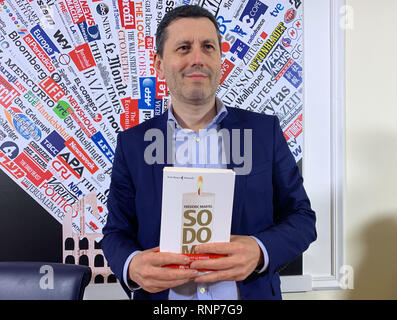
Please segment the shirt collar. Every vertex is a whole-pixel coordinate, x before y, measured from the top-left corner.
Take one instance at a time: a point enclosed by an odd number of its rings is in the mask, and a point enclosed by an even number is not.
[[[225,106],[221,100],[217,97],[215,97],[215,100],[217,113],[212,122],[206,126],[209,127],[215,124],[218,125],[226,116],[228,112]],[[174,122],[176,128],[182,128],[178,123],[176,119],[173,114],[172,105],[171,105],[168,111],[168,122]]]

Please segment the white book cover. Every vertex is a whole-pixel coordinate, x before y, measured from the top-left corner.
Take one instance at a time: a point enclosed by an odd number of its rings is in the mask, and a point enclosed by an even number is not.
[[[168,252],[194,254],[194,247],[199,244],[214,242],[229,242],[230,238],[235,178],[234,170],[224,169],[189,168],[181,167],[165,167],[163,173],[162,217],[161,218],[160,252]]]

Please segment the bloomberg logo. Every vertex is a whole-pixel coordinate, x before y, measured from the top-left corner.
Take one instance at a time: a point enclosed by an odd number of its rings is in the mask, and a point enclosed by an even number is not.
[[[252,29],[255,25],[256,23],[259,19],[261,15],[265,14],[268,8],[268,6],[257,0],[249,0],[244,10],[239,19],[242,22],[248,26]]]

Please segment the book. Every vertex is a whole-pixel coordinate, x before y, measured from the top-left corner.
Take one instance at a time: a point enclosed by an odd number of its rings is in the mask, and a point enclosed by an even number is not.
[[[228,169],[190,168],[184,167],[165,167],[163,173],[162,211],[160,237],[160,252],[169,252],[185,254],[193,260],[217,258],[223,255],[208,254],[195,254],[194,247],[199,244],[215,242],[229,242],[230,238],[235,178],[235,171]],[[187,268],[188,266],[171,265],[167,267],[180,268]]]

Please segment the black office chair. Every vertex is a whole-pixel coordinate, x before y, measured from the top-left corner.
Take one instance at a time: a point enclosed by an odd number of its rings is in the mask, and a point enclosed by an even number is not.
[[[86,286],[88,285],[91,279],[92,273],[90,268],[86,266],[56,263],[38,262],[0,262],[0,300],[82,300]]]

